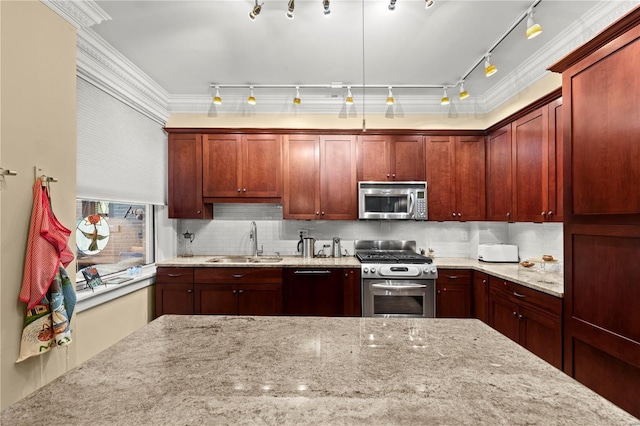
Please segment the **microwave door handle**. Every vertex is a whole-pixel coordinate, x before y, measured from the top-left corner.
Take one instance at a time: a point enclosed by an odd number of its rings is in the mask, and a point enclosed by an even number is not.
[[[411,284],[399,285],[377,284],[372,284],[371,287],[376,288],[394,290],[415,289],[421,288],[425,288],[428,286],[421,284]]]
[[[409,214],[412,218],[414,215],[414,206],[415,202],[414,198],[414,194],[413,192],[409,194]]]

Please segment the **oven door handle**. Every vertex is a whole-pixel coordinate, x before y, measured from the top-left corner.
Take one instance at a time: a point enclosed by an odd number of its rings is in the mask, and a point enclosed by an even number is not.
[[[412,289],[425,288],[428,286],[421,284],[405,284],[401,285],[379,284],[371,284],[371,287],[376,288],[392,290],[399,290]]]

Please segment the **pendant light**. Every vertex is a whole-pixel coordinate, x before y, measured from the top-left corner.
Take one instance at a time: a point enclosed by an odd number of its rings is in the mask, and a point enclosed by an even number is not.
[[[531,39],[537,36],[542,33],[542,26],[534,21],[534,12],[531,8],[527,13],[527,19],[526,38]]]
[[[441,99],[441,105],[449,105],[450,101],[448,95],[446,86],[444,87],[443,88],[443,95]]]
[[[330,8],[330,1],[328,0],[323,0],[323,7],[324,9],[323,13],[325,17],[328,17],[330,14],[331,13]]]
[[[392,11],[395,10],[396,2],[396,0],[390,0],[390,2],[388,6],[388,9]]]
[[[255,0],[255,4],[253,8],[249,14],[249,18],[252,20],[255,20],[258,14],[259,15],[261,11],[262,4],[258,4],[258,0]]]
[[[464,81],[462,81],[460,85],[459,99],[461,100],[465,99],[469,97],[469,93],[465,90],[464,85]]]
[[[425,0],[425,9],[428,9],[432,7],[434,3],[434,0]]]
[[[289,0],[288,5],[288,11],[287,9],[286,17],[289,19],[293,19],[294,17],[294,10],[295,6],[294,1],[296,0]]]
[[[484,67],[485,65],[485,76],[489,77],[490,76],[491,76],[497,72],[497,68],[490,62],[491,53],[487,53],[485,56]]]
[[[247,103],[251,105],[255,105],[256,103],[256,99],[254,96],[254,90],[253,86],[250,86],[250,94],[247,100]]]
[[[222,104],[222,100],[220,96],[219,90],[219,86],[216,86],[215,88],[216,90],[215,95],[213,101],[213,103],[217,105],[221,105]]]
[[[300,105],[301,103],[300,95],[299,90],[299,86],[296,86],[296,94],[294,99],[293,100],[293,104],[296,105]]]
[[[353,104],[354,102],[351,90],[351,86],[347,86],[347,96],[345,99],[345,103],[349,105]]]
[[[394,99],[391,86],[389,86],[388,89],[388,96],[386,100],[386,104],[389,105],[393,105],[394,103]]]

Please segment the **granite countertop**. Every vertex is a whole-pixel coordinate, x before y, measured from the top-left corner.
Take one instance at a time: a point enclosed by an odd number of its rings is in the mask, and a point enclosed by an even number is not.
[[[560,298],[564,296],[564,281],[562,272],[549,272],[537,265],[531,268],[525,268],[516,263],[488,263],[469,258],[435,258],[435,263],[438,268],[451,269],[471,269],[487,273]],[[275,263],[222,263],[208,262],[208,260],[218,256],[212,255],[205,256],[179,257],[156,263],[158,267],[280,267],[285,268],[308,267],[341,268],[360,268],[360,262],[353,256],[347,256],[339,258],[326,257],[304,258],[297,256],[283,256],[282,261]]]
[[[179,316],[162,316],[136,332],[0,413],[0,425],[39,424],[53,415],[57,424],[90,425],[313,424],[345,424],[516,425],[640,425],[638,420],[478,320],[468,319],[398,319],[364,318]]]

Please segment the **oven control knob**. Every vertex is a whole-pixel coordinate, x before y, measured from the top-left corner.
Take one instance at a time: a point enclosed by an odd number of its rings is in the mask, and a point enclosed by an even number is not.
[[[429,274],[430,270],[427,268],[426,267],[423,271],[424,274]]]
[[[371,273],[375,273],[376,271],[376,270],[373,266],[371,269]]]
[[[366,267],[364,267],[363,270],[364,273],[368,273],[369,271],[370,270]]]
[[[431,268],[430,272],[433,274],[436,274],[437,270],[436,268]]]

